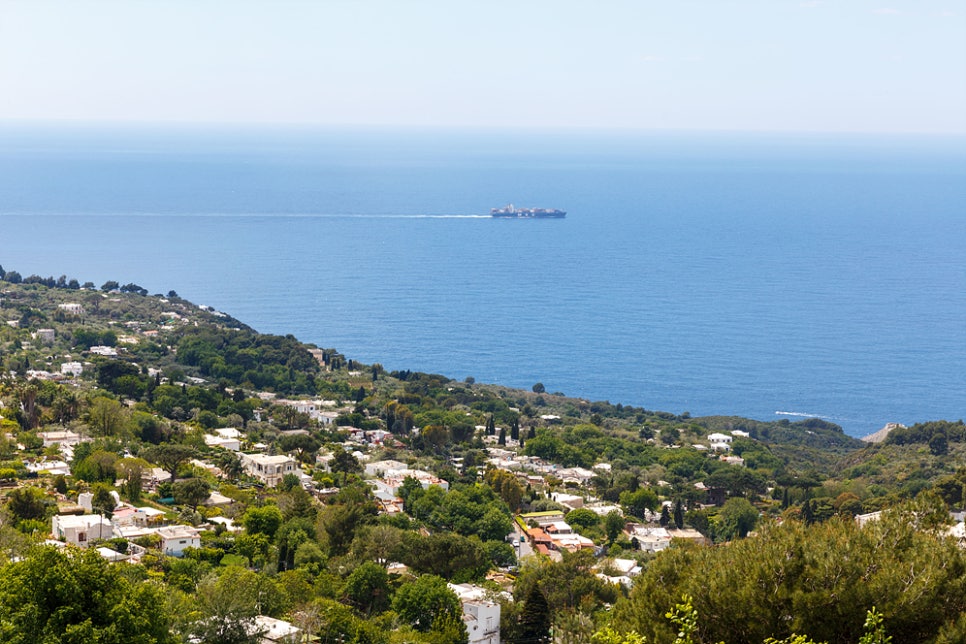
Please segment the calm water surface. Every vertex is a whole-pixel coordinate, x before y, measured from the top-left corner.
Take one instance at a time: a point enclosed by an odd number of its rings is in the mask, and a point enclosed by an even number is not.
[[[366,362],[526,387],[540,381],[551,391],[693,415],[734,414],[769,420],[784,412],[829,417],[855,436],[874,431],[886,422],[963,418],[966,405],[966,141],[921,138],[583,133],[248,130],[6,126],[0,129],[0,264],[18,272],[137,283],[155,293],[174,289],[188,299],[224,310],[264,332],[287,333]],[[507,203],[566,209],[566,220],[508,221],[484,217],[490,208]]]

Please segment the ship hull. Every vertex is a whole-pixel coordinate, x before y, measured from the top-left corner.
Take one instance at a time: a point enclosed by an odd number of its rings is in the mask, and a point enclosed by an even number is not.
[[[491,216],[495,218],[528,219],[546,219],[544,218],[557,219],[564,218],[567,212],[556,209],[532,208],[516,208],[511,204],[502,208],[495,208],[491,209]]]

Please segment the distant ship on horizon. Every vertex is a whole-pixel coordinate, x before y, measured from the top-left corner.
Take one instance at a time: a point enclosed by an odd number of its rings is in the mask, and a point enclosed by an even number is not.
[[[491,216],[497,218],[564,218],[567,212],[557,209],[533,208],[517,208],[511,203],[504,207],[500,208],[492,208],[490,212]]]

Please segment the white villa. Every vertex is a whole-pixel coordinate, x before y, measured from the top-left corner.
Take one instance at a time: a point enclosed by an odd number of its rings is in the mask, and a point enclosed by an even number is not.
[[[270,486],[277,486],[288,473],[298,475],[300,469],[296,460],[286,455],[276,455],[272,456],[260,454],[251,454],[241,453],[242,466],[245,472]]]
[[[486,592],[483,588],[470,584],[459,584],[447,583],[448,588],[458,596],[462,604],[463,618],[468,634],[468,644],[500,644],[500,623],[501,609],[498,603],[486,599]]]
[[[52,528],[51,532],[54,538],[86,549],[90,541],[113,538],[113,526],[111,521],[100,515],[89,514],[87,515],[57,515],[52,518]]]

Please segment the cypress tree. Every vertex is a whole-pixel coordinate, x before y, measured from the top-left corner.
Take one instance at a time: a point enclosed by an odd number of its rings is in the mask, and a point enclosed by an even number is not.
[[[680,499],[676,499],[674,506],[674,510],[673,513],[675,525],[677,529],[684,529],[684,518],[683,505]]]
[[[520,616],[520,641],[529,643],[550,644],[550,634],[551,619],[549,606],[546,599],[535,583],[527,593]]]

